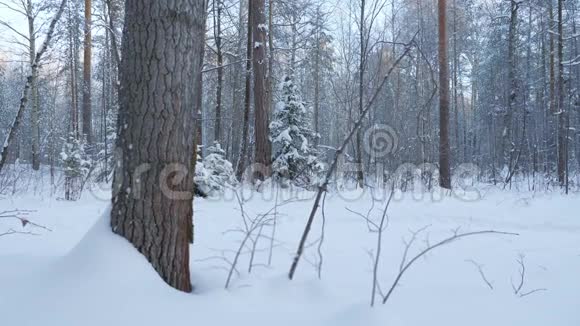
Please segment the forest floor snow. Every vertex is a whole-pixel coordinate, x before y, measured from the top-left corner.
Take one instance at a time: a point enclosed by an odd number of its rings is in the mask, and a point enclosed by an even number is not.
[[[87,194],[77,203],[33,196],[0,199],[0,211],[15,209],[33,210],[28,218],[53,230],[31,229],[39,235],[13,235],[0,237],[0,324],[8,326],[201,325],[310,325],[314,326],[369,325],[417,326],[422,325],[580,326],[580,195],[537,194],[491,190],[476,201],[464,201],[451,197],[433,201],[428,194],[420,198],[398,193],[389,210],[389,226],[384,232],[379,281],[383,292],[389,288],[399,269],[405,246],[403,239],[409,240],[412,232],[430,226],[419,234],[408,254],[409,259],[429,245],[447,237],[460,227],[459,232],[494,230],[518,233],[520,236],[486,235],[466,238],[437,249],[417,261],[407,272],[387,303],[369,307],[373,265],[369,253],[375,252],[377,234],[370,232],[364,219],[345,208],[365,214],[371,207],[371,195],[353,192],[327,196],[325,207],[325,235],[322,247],[323,263],[320,281],[316,269],[322,216],[317,216],[305,255],[298,268],[295,280],[289,281],[286,276],[312,203],[312,198],[288,203],[277,208],[277,226],[272,261],[268,267],[270,239],[264,238],[258,242],[252,273],[247,273],[250,254],[245,249],[229,289],[224,289],[228,267],[244,234],[232,231],[243,225],[238,202],[231,193],[224,199],[195,200],[195,243],[191,247],[191,272],[195,291],[191,294],[180,293],[165,285],[146,261],[128,242],[112,233],[108,226],[108,201]],[[273,196],[255,195],[243,205],[250,218],[275,207]],[[369,218],[378,219],[385,201],[384,197],[376,202]],[[0,232],[22,226],[6,220],[0,220]],[[518,295],[513,288],[519,288],[521,267],[518,260],[523,261],[525,268],[524,282]],[[261,229],[264,235],[270,236],[270,225]]]

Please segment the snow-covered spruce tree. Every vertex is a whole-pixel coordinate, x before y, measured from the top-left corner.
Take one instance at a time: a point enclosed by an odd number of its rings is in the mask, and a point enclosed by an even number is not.
[[[65,200],[77,200],[80,196],[82,189],[83,180],[87,175],[90,169],[91,165],[90,161],[85,151],[84,143],[73,134],[69,134],[63,146],[61,154],[61,158],[63,166],[65,178]]]
[[[197,190],[204,194],[213,195],[221,193],[227,185],[235,186],[237,183],[232,163],[227,160],[225,151],[223,150],[218,142],[214,142],[214,144],[205,150],[207,154],[201,161],[199,158],[196,164],[195,183]]]
[[[318,159],[317,155],[318,153],[314,145],[316,137],[320,137],[311,129],[312,124],[309,115],[298,88],[294,83],[291,76],[286,76],[281,86],[281,91],[282,99],[278,104],[273,116],[270,126],[271,138],[274,153],[272,169],[275,177],[278,181],[283,182],[289,181],[296,185],[303,186],[311,185],[316,175],[323,169],[323,165]]]

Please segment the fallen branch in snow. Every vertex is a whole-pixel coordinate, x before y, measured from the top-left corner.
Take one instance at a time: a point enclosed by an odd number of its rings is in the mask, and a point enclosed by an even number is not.
[[[391,193],[383,211],[381,219],[378,225],[371,221],[371,224],[375,227],[375,231],[377,234],[377,240],[376,251],[374,261],[373,272],[373,276],[371,296],[371,307],[374,306],[376,295],[377,288],[381,293],[378,282],[378,271],[380,256],[381,256],[382,242],[383,231],[388,227],[388,216],[387,212],[394,194],[394,185]]]
[[[495,289],[494,288],[493,285],[488,279],[485,274],[483,270],[484,265],[478,263],[474,260],[469,259],[471,260],[466,260],[466,262],[468,262],[472,264],[477,268],[480,275],[482,279],[490,289],[491,290]]]
[[[36,228],[45,230],[51,232],[52,230],[44,226],[30,221],[26,216],[33,211],[15,210],[10,211],[6,211],[0,212],[0,219],[9,219],[18,220],[21,224],[23,229],[29,226]],[[40,235],[31,231],[18,231],[11,228],[7,231],[0,233],[0,236],[4,236],[16,234],[33,235]]]
[[[378,234],[377,235],[375,252],[373,253],[370,249],[368,253],[373,263],[372,285],[371,290],[371,307],[374,307],[377,290],[382,297],[383,294],[378,279],[379,262],[381,257],[382,245],[383,232],[388,228],[389,222],[388,210],[395,192],[393,183],[389,197],[381,215],[380,221],[377,223],[370,218],[370,215],[374,207],[374,199],[372,205],[365,215],[350,209],[345,208],[350,212],[360,217],[366,221],[369,232]]]
[[[341,145],[335,153],[334,159],[328,169],[322,182],[319,186],[315,200],[297,249],[296,253],[294,256],[288,275],[289,279],[292,280],[296,271],[299,262],[302,255],[315,217],[322,198],[322,194],[326,191],[332,175],[336,169],[340,156],[344,151],[353,137],[361,127],[364,120],[372,108],[374,103],[380,95],[383,88],[389,79],[394,70],[407,55],[410,51],[418,33],[417,31],[410,42],[406,44],[404,51],[395,61],[388,71],[373,95],[359,116],[353,127],[343,141]]]
[[[392,284],[389,290],[385,296],[383,296],[382,303],[385,304],[388,300],[399,283],[401,279],[407,270],[420,258],[424,256],[431,251],[437,248],[454,242],[463,238],[468,237],[479,235],[493,234],[500,235],[504,235],[517,236],[520,234],[514,233],[504,232],[492,230],[477,231],[475,232],[460,233],[456,230],[452,236],[445,239],[433,245],[430,245],[410,260],[404,263],[398,274]]]
[[[520,294],[519,297],[522,298],[527,296],[538,292],[547,291],[547,289],[545,288],[539,288],[537,289],[536,289],[523,293]]]
[[[525,281],[526,270],[525,263],[525,256],[522,254],[520,254],[517,260],[517,261],[520,266],[520,272],[519,270],[520,280],[519,285],[516,287],[512,279],[512,288],[514,292],[515,295],[519,295]]]
[[[229,271],[228,274],[225,285],[225,289],[228,289],[232,278],[233,273],[237,270],[237,265],[242,251],[246,244],[250,239],[254,231],[262,227],[266,223],[268,223],[269,219],[268,214],[264,214],[260,215],[254,219],[249,219],[246,214],[243,203],[237,192],[235,192],[238,203],[240,207],[242,217],[244,224],[244,237],[239,246],[236,252]]]
[[[515,295],[521,298],[525,297],[538,292],[547,291],[547,288],[539,288],[524,292],[523,291],[526,276],[525,255],[520,254],[517,260],[520,267],[519,274],[519,278],[520,278],[519,282],[517,286],[512,282],[512,288]]]
[[[41,60],[44,54],[48,48],[52,39],[57,22],[59,21],[64,9],[67,0],[62,0],[57,12],[50,24],[44,41],[40,49],[36,54],[33,62],[31,66],[31,71],[29,76],[27,77],[17,114],[11,126],[7,137],[4,143],[0,156],[0,172],[1,172],[7,160],[9,147],[15,137],[22,119],[28,100],[28,95]]]
[[[253,218],[249,217],[244,207],[244,203],[237,192],[234,192],[239,205],[244,226],[242,228],[230,231],[240,232],[244,235],[235,253],[233,260],[231,262],[227,259],[222,259],[230,264],[226,281],[225,288],[228,289],[230,285],[234,272],[239,275],[237,268],[240,258],[244,253],[243,249],[247,247],[249,242],[251,245],[248,252],[250,256],[248,271],[250,274],[254,265],[255,267],[254,261],[255,253],[258,251],[257,246],[258,241],[262,238],[268,238],[262,234],[263,227],[272,225],[276,216],[272,217],[272,212],[277,211],[278,207],[297,201],[294,199],[289,199],[280,203],[276,202],[275,206],[266,212],[258,215]],[[254,239],[254,234],[257,230],[258,232]],[[272,244],[273,239],[271,239]]]

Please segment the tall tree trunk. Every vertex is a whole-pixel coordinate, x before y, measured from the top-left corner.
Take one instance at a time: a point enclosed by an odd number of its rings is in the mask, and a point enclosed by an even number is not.
[[[439,101],[440,129],[439,152],[439,162],[440,184],[441,188],[451,189],[450,155],[449,128],[449,76],[448,71],[447,48],[446,4],[446,0],[438,0],[438,24],[439,38],[438,42],[439,64]]]
[[[113,8],[112,0],[105,0],[105,2],[108,18],[110,35],[111,49],[117,70],[119,69],[120,61],[120,57],[118,44],[117,40],[116,27],[117,20],[116,19],[117,13],[114,7]]]
[[[172,1],[166,0],[127,0],[125,6],[126,15],[122,51],[120,101],[118,146],[124,155],[116,164],[111,225],[113,231],[129,240],[149,261],[165,282],[176,289],[187,292],[192,290],[189,271],[189,247],[192,212],[193,178],[191,169],[194,165],[194,115],[190,108],[195,108],[200,94],[196,84],[201,72],[200,58],[205,27],[205,0]],[[141,42],[144,38],[155,42]]]
[[[222,101],[223,79],[223,58],[221,28],[222,0],[213,0],[214,10],[214,34],[217,56],[217,76],[216,97],[215,118],[214,141],[221,143],[221,131]]]
[[[246,56],[245,86],[245,95],[244,104],[243,121],[241,142],[237,170],[236,174],[238,179],[241,179],[246,167],[246,160],[248,149],[249,120],[251,96],[251,89],[252,51],[252,0],[248,0],[248,16],[247,33]]]
[[[320,59],[321,35],[321,20],[320,5],[316,10],[315,25],[315,43],[316,41],[315,50],[314,77],[314,99],[313,126],[315,134],[319,135],[319,119],[320,97],[320,65],[321,57]],[[317,136],[314,141],[317,147],[319,141],[319,137]]]
[[[73,25],[68,27],[69,46],[68,50],[69,60],[70,84],[71,110],[70,114],[71,120],[70,131],[77,140],[80,136],[78,98],[78,46],[77,42],[78,34],[78,27],[76,13],[77,8],[74,3],[69,2],[68,15],[68,22]]]
[[[358,103],[359,115],[362,114],[364,107],[364,79],[366,59],[366,44],[368,41],[365,36],[365,10],[366,2],[365,0],[361,0],[360,7],[360,20],[359,25],[360,47],[359,77],[358,94]],[[357,183],[360,188],[364,188],[364,173],[363,168],[362,145],[362,130],[358,129],[356,136],[356,152],[357,174]]]
[[[30,90],[31,106],[31,112],[30,116],[31,120],[32,159],[32,166],[33,170],[38,171],[40,168],[40,118],[39,95],[37,86],[38,74],[36,69],[30,73],[32,77]],[[34,63],[36,52],[36,38],[35,23],[34,8],[31,0],[27,0],[26,6],[29,34],[29,60],[31,68]]]
[[[83,56],[83,92],[82,115],[83,125],[82,132],[88,145],[93,143],[92,121],[91,92],[91,76],[92,42],[91,24],[92,16],[92,0],[85,0],[84,17],[84,33]]]
[[[504,124],[502,132],[502,147],[503,151],[502,156],[502,163],[507,164],[510,170],[514,157],[514,140],[512,134],[514,109],[515,111],[517,109],[519,92],[516,75],[516,57],[517,41],[518,37],[517,32],[519,3],[514,0],[511,0],[510,13],[510,20],[508,40],[508,70],[509,90],[507,108],[504,118]]]
[[[269,0],[268,26],[268,74],[267,78],[268,106],[268,110],[271,115],[274,109],[273,90],[274,92],[274,70],[273,66],[274,62],[274,52],[273,29],[274,27],[273,20],[274,4],[275,0]]]
[[[566,182],[567,152],[567,127],[566,110],[564,104],[564,74],[563,33],[563,0],[558,0],[558,113],[558,162],[557,166],[558,174],[558,180],[561,186],[564,187]]]
[[[551,31],[554,27],[553,11],[553,7],[552,0],[548,0],[548,5],[549,25],[548,29],[549,41],[549,85],[550,100],[549,103],[551,112],[556,112],[556,107],[555,84],[555,51],[554,33]]]
[[[269,116],[266,95],[265,83],[266,71],[266,54],[265,49],[266,43],[265,4],[264,0],[250,0],[251,4],[252,20],[253,46],[253,54],[252,63],[254,75],[254,113],[255,122],[254,126],[255,144],[255,153],[254,162],[261,171],[256,175],[261,180],[270,176],[270,170],[271,152],[269,140],[269,128],[268,124]]]
[[[457,41],[457,1],[453,0],[453,21],[452,28],[453,50],[453,75],[452,79],[453,99],[454,125],[454,135],[455,141],[453,153],[456,158],[461,158],[460,130],[459,123],[458,86],[459,82],[458,77],[459,62],[458,58]]]

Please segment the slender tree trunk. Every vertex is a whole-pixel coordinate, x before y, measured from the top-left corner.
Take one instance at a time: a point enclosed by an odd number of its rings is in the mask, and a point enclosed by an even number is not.
[[[553,9],[552,0],[548,0],[548,4],[549,26],[548,30],[549,40],[549,85],[550,101],[549,103],[551,112],[556,112],[556,107],[555,84],[555,49],[554,34],[552,30],[554,28]]]
[[[247,33],[246,56],[245,86],[245,93],[244,106],[243,119],[242,134],[239,159],[238,158],[237,177],[240,181],[245,170],[246,160],[248,149],[249,119],[251,96],[252,47],[252,0],[248,0],[248,16]]]
[[[510,169],[512,164],[514,150],[512,132],[513,114],[517,107],[518,90],[516,76],[516,52],[515,54],[517,39],[518,13],[519,5],[515,0],[511,0],[510,13],[510,19],[508,41],[508,74],[509,90],[507,102],[507,108],[504,117],[502,135],[502,163]]]
[[[221,142],[221,132],[222,101],[223,79],[223,58],[221,28],[222,0],[213,0],[215,14],[214,15],[214,34],[216,46],[217,58],[217,77],[216,98],[215,117],[214,140],[219,143]]]
[[[456,158],[460,158],[461,148],[460,139],[459,110],[458,99],[458,86],[459,82],[458,77],[459,62],[458,58],[457,41],[457,1],[453,0],[453,22],[452,26],[453,52],[453,75],[452,79],[453,99],[454,124],[455,130],[454,135],[455,141],[453,154],[454,154]]]
[[[360,20],[359,25],[360,47],[359,78],[358,96],[359,104],[358,102],[359,115],[362,114],[364,107],[364,79],[366,59],[366,44],[368,41],[365,36],[365,12],[366,2],[365,0],[361,0],[360,7]],[[358,129],[356,136],[356,152],[357,174],[357,181],[360,188],[364,188],[364,172],[362,152],[362,130]]]
[[[296,56],[298,44],[297,39],[298,32],[297,28],[298,20],[299,22],[298,13],[294,10],[291,14],[290,29],[291,27],[290,54],[290,69],[289,74],[294,75],[296,68]]]
[[[69,22],[74,25],[69,27],[68,35],[69,39],[69,61],[70,83],[71,110],[70,114],[71,118],[71,132],[77,140],[80,136],[79,120],[78,95],[78,48],[77,44],[78,30],[76,11],[76,7],[74,3],[69,3],[68,14]]]
[[[319,135],[319,121],[320,99],[320,65],[321,57],[320,59],[321,35],[321,19],[320,7],[318,7],[316,11],[315,41],[316,43],[315,53],[314,74],[314,99],[313,126],[315,134]],[[317,146],[320,138],[316,137],[314,141]]]
[[[268,26],[268,73],[267,77],[268,89],[267,88],[268,96],[268,110],[270,115],[274,109],[274,101],[273,97],[274,85],[274,51],[273,30],[274,26],[273,21],[274,6],[275,0],[269,0]]]
[[[201,73],[200,59],[205,27],[205,0],[191,0],[178,2],[166,0],[127,0],[125,7],[126,14],[122,54],[119,121],[121,125],[118,144],[123,153],[116,165],[111,225],[113,231],[129,240],[149,261],[165,282],[176,289],[187,292],[192,290],[189,271],[189,247],[192,212],[194,151],[194,115],[189,108],[195,108],[201,95],[196,84]],[[157,42],[140,42],[144,39],[155,39]]]
[[[262,171],[256,176],[260,179],[266,178],[270,176],[270,164],[271,158],[269,138],[269,129],[268,122],[269,118],[265,86],[266,78],[266,51],[265,53],[266,42],[265,5],[264,0],[251,0],[253,44],[253,54],[252,63],[254,75],[254,113],[255,123],[254,127],[255,145],[255,154],[254,161]]]
[[[83,92],[82,115],[83,127],[82,132],[88,145],[93,143],[92,118],[91,82],[92,46],[91,20],[92,20],[92,0],[85,0],[84,17],[84,33],[83,56]]]
[[[111,41],[110,39],[113,56],[117,70],[119,69],[120,61],[121,61],[119,51],[116,32],[116,13],[114,9],[112,4],[112,0],[105,0],[106,7],[108,15],[110,33]]]
[[[567,152],[567,127],[566,110],[564,104],[564,76],[563,31],[563,0],[558,0],[558,113],[558,162],[557,166],[558,170],[558,180],[561,186],[564,187],[566,182]]]
[[[441,188],[451,189],[450,155],[449,128],[449,79],[447,53],[447,41],[446,12],[446,0],[439,0],[438,5],[438,24],[439,38],[438,42],[439,62],[439,101],[440,129],[439,152],[439,162],[440,184]]]
[[[38,77],[38,70],[33,70],[31,76],[32,76],[30,92],[31,104],[31,129],[32,151],[32,166],[33,170],[38,171],[40,168],[40,116],[39,97],[37,85]],[[35,17],[33,16],[34,8],[31,0],[27,0],[26,6],[29,34],[29,60],[31,68],[34,63],[36,52],[36,40],[35,21]]]

